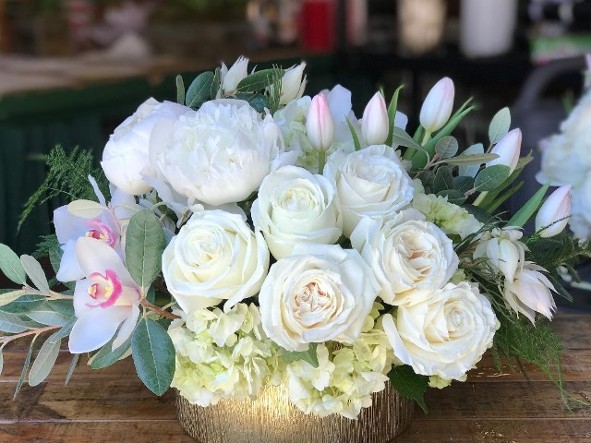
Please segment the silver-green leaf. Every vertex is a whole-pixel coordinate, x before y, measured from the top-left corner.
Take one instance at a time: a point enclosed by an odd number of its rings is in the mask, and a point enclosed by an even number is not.
[[[511,123],[511,117],[509,108],[505,107],[498,111],[492,119],[489,126],[488,130],[488,134],[489,138],[491,144],[495,144],[499,142],[509,131]]]
[[[474,185],[476,190],[483,192],[484,191],[493,191],[503,184],[510,174],[510,168],[505,165],[498,164],[498,165],[489,166],[484,169],[476,176]]]
[[[20,257],[21,263],[26,273],[35,287],[40,291],[44,293],[50,293],[50,288],[48,282],[42,267],[40,263],[33,257],[29,255],[23,255]]]
[[[435,146],[435,152],[439,157],[441,159],[447,159],[455,156],[458,151],[459,146],[457,140],[452,136],[446,136],[439,140]]]
[[[193,108],[199,108],[205,101],[209,99],[211,87],[214,77],[213,73],[209,71],[200,74],[193,80],[186,92],[185,102],[186,106]]]
[[[131,276],[137,284],[144,288],[148,288],[161,271],[161,256],[165,246],[165,240],[162,226],[155,215],[151,211],[146,209],[135,214],[130,221],[126,233],[126,244],[125,248],[126,264]]]
[[[4,274],[8,278],[15,283],[22,285],[26,285],[26,273],[17,254],[12,251],[8,246],[0,243],[0,269]]]
[[[54,365],[59,354],[61,340],[52,341],[48,339],[42,345],[31,367],[29,374],[29,386],[37,386],[46,379]]]

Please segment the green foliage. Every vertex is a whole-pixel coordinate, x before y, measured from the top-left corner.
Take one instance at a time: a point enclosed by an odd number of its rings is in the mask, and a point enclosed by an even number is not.
[[[90,358],[88,365],[95,369],[111,366],[125,356],[126,356],[129,351],[131,343],[131,338],[129,338],[120,346],[113,351],[112,346],[114,339],[111,340]]]
[[[317,353],[317,343],[310,343],[307,351],[291,351],[283,350],[281,355],[284,361],[288,363],[291,363],[299,360],[303,360],[311,364],[314,368],[318,368],[319,364]]]
[[[421,375],[417,375],[411,367],[406,365],[402,365],[393,368],[388,375],[393,387],[399,394],[416,402],[426,414],[428,409],[424,399],[424,395],[428,387],[429,377]]]
[[[4,244],[0,244],[0,269],[5,276],[15,283],[22,285],[26,284],[26,273],[17,254]]]
[[[79,199],[95,200],[97,199],[91,184],[88,179],[89,174],[94,177],[104,195],[108,195],[108,183],[102,170],[94,165],[94,157],[91,151],[75,148],[68,154],[62,146],[58,145],[44,158],[48,168],[47,176],[39,188],[28,200],[25,204],[18,223],[18,230],[31,213],[35,207],[63,194],[72,200]]]
[[[206,101],[210,98],[211,88],[214,78],[214,73],[208,71],[199,74],[192,82],[186,92],[185,103],[189,108],[197,109]],[[177,85],[177,98],[180,98],[180,93]]]
[[[490,123],[488,130],[488,134],[491,145],[499,142],[509,131],[511,123],[511,117],[509,108],[505,107],[498,111],[493,118]]]

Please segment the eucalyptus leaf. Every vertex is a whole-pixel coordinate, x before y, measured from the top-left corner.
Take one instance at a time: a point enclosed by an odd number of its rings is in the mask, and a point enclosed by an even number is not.
[[[185,104],[189,107],[196,109],[200,107],[203,103],[209,99],[210,95],[211,87],[215,75],[209,70],[198,75],[191,83],[186,93]]]
[[[471,164],[458,164],[458,174],[461,176],[468,176],[475,177],[479,170],[482,163],[486,163],[490,159],[485,161]],[[461,158],[466,156],[473,155],[484,154],[484,147],[482,143],[479,143],[472,145],[463,151],[460,156],[455,158]]]
[[[421,170],[416,176],[416,178],[420,180],[424,187],[427,193],[432,193],[430,192],[429,192],[433,186],[435,178],[435,174],[430,170]]]
[[[388,375],[391,383],[394,388],[400,395],[413,400],[420,406],[423,412],[427,413],[427,406],[424,400],[424,396],[428,387],[429,377],[421,375],[417,375],[410,366],[402,365],[393,368]]]
[[[148,389],[158,396],[163,395],[170,386],[172,381],[175,369],[175,350],[171,339],[166,330],[155,321],[144,317],[138,324],[132,335],[132,354],[135,367],[139,377]]]
[[[427,155],[426,151],[419,143],[415,142],[411,136],[407,132],[402,129],[397,127],[392,127],[392,143],[398,145],[399,145],[422,152]]]
[[[250,74],[239,82],[236,89],[237,92],[259,92],[264,90],[275,83],[277,80],[282,78],[284,74],[284,70],[279,68],[268,68]]]
[[[466,198],[463,192],[453,189],[447,189],[441,191],[436,194],[438,196],[447,198],[448,202],[455,204],[459,206],[465,202]]]
[[[27,372],[28,372],[30,367],[33,350],[34,344],[36,340],[37,336],[34,336],[29,346],[20,376],[16,386],[14,394],[13,399],[15,399],[19,392],[25,380]]]
[[[266,108],[270,107],[270,105],[267,97],[261,94],[240,93],[235,95],[236,99],[243,100],[249,103],[250,106],[258,112],[262,113]]]
[[[184,83],[183,79],[181,75],[177,75],[175,79],[177,98],[177,103],[183,105],[185,104],[186,92]]]
[[[455,157],[444,160],[447,164],[458,165],[464,166],[471,165],[476,165],[477,170],[481,164],[486,163],[495,159],[498,158],[497,154],[486,153],[484,154],[462,155]],[[459,173],[462,175],[470,175],[472,174]]]
[[[305,361],[312,365],[315,369],[319,367],[319,362],[317,354],[317,343],[310,343],[307,351],[292,351],[282,350],[282,359],[288,363],[292,363],[301,360]]]
[[[450,158],[455,156],[458,151],[459,147],[457,140],[452,136],[445,136],[439,140],[435,146],[435,152],[439,157],[441,159],[445,159]]]
[[[495,114],[491,121],[489,126],[488,131],[489,140],[491,144],[495,144],[499,142],[509,131],[511,123],[511,116],[510,111],[508,107],[504,107]]]
[[[8,246],[0,243],[0,269],[6,277],[15,283],[22,285],[26,285],[26,273],[17,254],[12,251]]]
[[[35,309],[45,301],[45,297],[39,295],[25,294],[14,301],[6,305],[0,307],[0,311],[11,314],[22,314],[27,313]]]
[[[510,174],[510,168],[505,165],[498,164],[498,165],[489,166],[479,172],[475,179],[475,187],[477,190],[482,192],[487,191],[493,191],[503,184]]]
[[[164,234],[162,226],[152,211],[145,209],[135,214],[131,219],[127,228],[125,252],[127,268],[135,282],[143,288],[148,288],[161,271],[161,256],[165,246]]]
[[[463,193],[464,193],[470,190],[474,187],[474,180],[472,177],[468,176],[455,176],[457,177],[453,177],[453,189],[457,190]]]
[[[46,379],[54,365],[58,357],[61,343],[61,340],[51,341],[53,340],[46,340],[41,347],[31,367],[29,374],[29,386],[37,386]]]
[[[29,278],[35,287],[40,291],[49,295],[50,289],[46,276],[40,263],[33,257],[29,255],[22,255],[20,258],[24,269]]]
[[[452,172],[450,168],[446,166],[440,166],[435,173],[435,177],[433,185],[433,192],[437,193],[444,190],[452,189],[454,188]]]

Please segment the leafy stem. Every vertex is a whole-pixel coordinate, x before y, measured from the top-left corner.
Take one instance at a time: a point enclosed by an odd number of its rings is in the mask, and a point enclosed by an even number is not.
[[[140,303],[143,307],[154,312],[159,315],[165,318],[173,320],[176,319],[180,318],[180,317],[172,313],[167,311],[156,305],[150,302],[145,298],[142,298],[141,302]]]
[[[24,332],[8,336],[0,337],[0,344],[3,348],[7,344],[17,339],[33,335],[37,336],[49,331],[55,330],[60,328],[62,326],[46,326],[48,327],[38,328],[32,329]]]
[[[42,291],[40,291],[27,285],[26,285],[22,287],[22,290],[30,294],[35,294],[45,296],[53,300],[64,300],[62,299],[72,300],[73,296],[72,295],[62,294],[54,291],[50,291],[49,293]]]

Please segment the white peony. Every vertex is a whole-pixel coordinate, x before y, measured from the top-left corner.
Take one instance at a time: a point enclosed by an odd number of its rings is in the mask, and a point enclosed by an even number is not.
[[[226,299],[223,310],[227,311],[237,303],[257,293],[267,273],[270,257],[262,234],[252,232],[241,216],[220,210],[212,210],[194,214],[164,250],[162,258],[162,270],[167,288],[181,308],[187,312],[215,305]]]
[[[394,149],[385,145],[376,145],[348,154],[338,151],[331,155],[323,172],[335,185],[341,205],[344,219],[344,232],[346,236],[350,236],[354,228],[362,217],[381,218],[394,215],[409,204],[413,197],[414,192],[412,180],[404,168],[402,163]]]
[[[424,289],[431,290],[438,289],[448,282],[458,268],[459,260],[453,248],[452,242],[441,229],[431,222],[425,221],[425,217],[417,210],[411,208],[403,211],[394,217],[383,220],[362,219],[351,235],[351,243],[360,253],[373,270],[381,287],[379,294],[383,301],[390,304],[398,304],[397,294],[413,289]]]
[[[446,379],[464,380],[466,372],[475,366],[487,349],[491,347],[495,332],[500,326],[489,300],[480,293],[476,285],[464,281],[457,285],[449,283],[441,289],[432,292],[426,291],[414,291],[405,296],[406,300],[405,304],[399,306],[394,317],[390,314],[383,315],[383,327],[391,343],[395,356],[401,363],[410,365],[417,374],[440,377]]]
[[[190,108],[168,101],[161,103],[151,97],[140,105],[136,111],[119,125],[111,135],[103,151],[101,165],[109,181],[128,194],[135,195],[143,194],[151,190],[151,186],[147,183],[142,175],[142,171],[149,166],[149,144],[152,130],[159,121],[164,120],[173,122],[186,112],[191,112]]]
[[[332,244],[336,242],[342,234],[342,222],[337,206],[336,193],[332,185],[324,176],[312,174],[305,169],[293,166],[285,166],[269,174],[263,181],[258,193],[258,197],[252,205],[251,214],[255,227],[263,233],[271,252],[276,259],[288,256],[297,244],[308,243]]]
[[[256,191],[265,176],[282,165],[296,162],[297,152],[285,152],[281,132],[270,115],[262,117],[244,101],[227,99],[207,102],[197,111],[185,114],[174,124],[163,124],[156,126],[150,146],[150,158],[157,176],[169,184],[175,192],[187,198],[190,206],[197,201],[214,206],[243,201]]]
[[[271,339],[284,348],[291,351],[305,351],[310,343],[321,343],[332,340],[345,343],[354,342],[359,336],[377,295],[377,288],[371,270],[365,263],[357,251],[344,249],[336,245],[305,245],[296,249],[293,255],[279,260],[272,265],[268,276],[260,289],[259,298],[262,323],[264,331]]]

